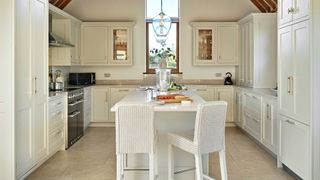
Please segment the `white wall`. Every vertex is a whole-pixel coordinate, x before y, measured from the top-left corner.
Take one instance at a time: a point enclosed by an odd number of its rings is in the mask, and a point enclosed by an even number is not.
[[[14,91],[13,79],[14,55],[14,0],[0,0],[0,25],[1,29],[0,38],[0,81],[2,85],[0,89],[0,128],[1,126],[0,135],[1,139],[0,152],[0,179],[7,179],[5,180],[15,179],[15,170],[14,165],[15,163],[14,158],[15,154],[14,145],[14,97],[13,99]]]
[[[111,77],[108,79],[142,79],[142,74],[145,70],[145,40],[145,10],[144,4],[145,0],[77,0],[73,0],[65,9],[65,11],[84,21],[135,21],[136,23],[134,30],[134,65],[131,67],[89,67],[85,68],[81,67],[72,68],[71,71],[95,71],[97,74],[97,79],[104,79],[104,73],[111,73]],[[180,0],[180,15],[181,19],[180,28],[180,58],[181,70],[185,79],[214,79],[217,72],[224,73],[229,71],[235,75],[235,67],[230,66],[208,67],[196,67],[192,66],[192,30],[190,24],[193,21],[236,21],[245,16],[251,12],[258,12],[258,9],[248,0]]]

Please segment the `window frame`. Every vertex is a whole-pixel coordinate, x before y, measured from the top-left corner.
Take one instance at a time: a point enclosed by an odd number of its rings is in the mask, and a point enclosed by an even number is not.
[[[179,52],[180,51],[179,46],[179,20],[175,18],[171,18],[173,19],[172,24],[176,24],[176,67],[175,69],[171,69],[171,73],[174,74],[181,74],[180,70],[179,69],[180,65]],[[152,24],[152,20],[146,20],[146,73],[144,74],[155,74],[155,69],[149,68],[149,50],[150,52],[149,45],[149,24]]]

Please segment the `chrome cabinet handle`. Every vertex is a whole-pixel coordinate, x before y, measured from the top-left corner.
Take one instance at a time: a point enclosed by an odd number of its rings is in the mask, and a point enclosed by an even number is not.
[[[58,135],[62,133],[62,131],[60,129],[59,131],[54,134],[57,135]]]
[[[271,115],[270,113],[271,111],[270,110],[270,106],[271,105],[267,104],[267,119],[269,119]]]
[[[292,6],[291,8],[288,8],[288,14],[292,13],[293,14],[295,10]]]
[[[37,77],[34,78],[35,82],[35,94],[39,93],[38,92],[37,85]]]
[[[70,118],[72,118],[80,114],[80,111],[78,111],[70,115],[67,116]]]
[[[78,101],[74,102],[76,103],[68,104],[68,106],[75,106],[76,105],[84,102],[84,100],[80,100]]]
[[[254,118],[251,119],[258,123],[260,123],[260,121],[258,119]]]
[[[288,77],[287,80],[287,90],[288,94],[291,94],[290,83],[290,77]]]
[[[286,122],[292,125],[295,125],[295,122],[288,120],[286,120]]]
[[[207,91],[207,89],[196,89],[196,91]]]
[[[119,89],[118,92],[129,92],[129,89]]]

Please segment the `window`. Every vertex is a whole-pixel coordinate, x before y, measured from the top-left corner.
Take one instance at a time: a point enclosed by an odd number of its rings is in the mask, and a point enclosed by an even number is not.
[[[168,35],[168,39],[166,40],[166,44],[163,48],[162,45],[156,41],[155,36],[152,25],[152,18],[156,16],[160,13],[161,9],[161,0],[146,0],[146,5],[147,3],[146,10],[146,49],[146,73],[155,73],[155,69],[160,59],[155,54],[163,49],[165,50],[169,50],[171,55],[167,60],[167,67],[172,69],[172,73],[179,73],[179,11],[178,0],[163,0],[163,12],[167,15],[171,17],[172,23],[170,31]]]

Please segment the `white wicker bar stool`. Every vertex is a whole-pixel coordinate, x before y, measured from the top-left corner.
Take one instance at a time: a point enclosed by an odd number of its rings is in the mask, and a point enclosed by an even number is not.
[[[227,173],[225,153],[225,124],[227,108],[227,102],[217,101],[215,102],[207,102],[199,105],[198,108],[196,117],[195,128],[193,135],[182,135],[170,133],[168,135],[168,180],[173,180],[175,172],[174,171],[174,163],[173,146],[177,147],[181,149],[194,155],[195,159],[196,171],[196,179],[199,180],[208,179],[213,180],[213,178],[203,174],[202,163],[202,155],[207,154],[213,152],[219,152],[220,167],[222,180],[227,180]],[[185,172],[189,170],[187,170],[179,172]]]
[[[157,154],[155,140],[156,136],[154,126],[154,115],[153,106],[149,104],[130,104],[128,105],[118,105],[116,113],[116,143],[117,165],[117,170],[116,179],[120,180],[124,179],[124,171],[128,170],[133,171],[138,171],[149,170],[149,179],[154,180],[158,176],[157,163]],[[129,154],[135,154],[138,153],[145,153],[149,155],[149,169],[124,169],[124,155]]]

